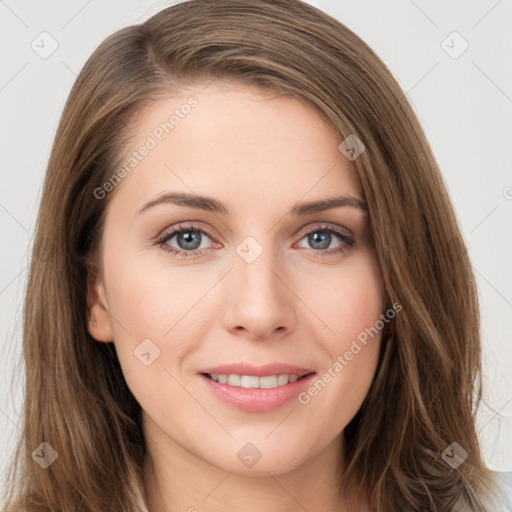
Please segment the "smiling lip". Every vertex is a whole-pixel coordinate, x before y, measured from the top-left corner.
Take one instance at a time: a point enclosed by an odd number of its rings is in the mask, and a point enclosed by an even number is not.
[[[200,371],[198,375],[208,390],[223,401],[237,408],[250,412],[263,412],[275,410],[294,399],[298,394],[309,386],[315,375],[314,371],[286,364],[278,363],[258,367],[246,364],[231,364],[207,368]],[[299,380],[273,388],[246,388],[224,384],[211,380],[210,374],[247,375],[262,377],[276,375],[297,375]]]

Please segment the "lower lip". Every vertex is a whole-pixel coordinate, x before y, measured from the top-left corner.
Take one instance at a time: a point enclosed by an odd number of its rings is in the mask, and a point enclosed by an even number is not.
[[[307,388],[314,377],[316,373],[311,373],[305,377],[292,383],[268,389],[262,389],[256,388],[248,389],[241,387],[217,383],[201,373],[199,376],[211,392],[225,402],[240,409],[251,412],[263,412],[275,410],[294,399],[300,393]]]

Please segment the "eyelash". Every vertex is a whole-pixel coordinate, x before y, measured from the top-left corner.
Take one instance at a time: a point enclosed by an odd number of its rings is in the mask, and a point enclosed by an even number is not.
[[[189,231],[196,231],[206,235],[213,240],[215,238],[204,228],[192,223],[184,225],[181,224],[166,231],[157,237],[156,244],[161,246],[162,249],[175,256],[185,258],[196,255],[201,253],[205,249],[199,249],[188,251],[178,250],[165,244],[176,235]],[[325,257],[337,254],[342,254],[349,251],[355,244],[355,240],[346,234],[330,225],[317,225],[305,233],[300,240],[312,233],[319,232],[326,232],[338,236],[345,245],[339,247],[334,249],[324,250],[319,250],[311,249],[314,257]]]

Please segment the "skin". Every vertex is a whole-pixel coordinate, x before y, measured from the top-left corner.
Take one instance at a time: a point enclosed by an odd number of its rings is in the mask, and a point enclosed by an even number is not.
[[[148,449],[143,473],[150,512],[169,510],[234,511],[344,511],[349,509],[335,489],[340,474],[343,430],[361,406],[377,369],[380,335],[375,337],[305,406],[295,399],[272,412],[246,412],[223,402],[207,391],[196,372],[208,366],[241,362],[260,365],[278,361],[310,369],[322,376],[365,328],[374,325],[384,311],[384,288],[366,212],[348,205],[299,218],[287,212],[298,203],[339,195],[349,195],[364,199],[354,166],[337,148],[342,139],[311,109],[297,100],[239,84],[213,84],[203,91],[197,87],[152,104],[139,115],[132,147],[127,148],[127,154],[141,146],[157,125],[193,95],[199,103],[116,187],[107,210],[101,257],[102,274],[91,289],[89,330],[96,341],[114,342],[127,384],[142,407],[144,435]],[[213,235],[201,233],[201,254],[182,258],[169,253],[153,239],[170,227],[192,221]],[[171,204],[161,204],[137,215],[141,208],[164,191],[190,192],[211,196],[227,204],[229,216]],[[326,256],[306,235],[324,223],[349,231],[356,243],[351,249],[333,233],[328,249],[346,248],[343,252]],[[261,255],[249,265],[235,249],[249,235],[264,249]],[[149,337],[161,353],[148,367],[133,355],[138,345]],[[236,455],[249,440],[262,454],[260,461],[248,469]],[[186,253],[186,247],[175,235],[166,245]]]

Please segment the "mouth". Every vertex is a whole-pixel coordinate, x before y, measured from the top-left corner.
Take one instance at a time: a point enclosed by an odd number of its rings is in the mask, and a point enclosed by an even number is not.
[[[263,376],[251,375],[212,373],[203,373],[203,375],[211,380],[220,384],[226,384],[230,386],[239,387],[246,389],[273,389],[293,383],[305,378],[315,372],[310,372],[303,375],[291,374],[279,374]]]
[[[259,367],[243,364],[237,364],[205,369],[198,374],[207,392],[215,397],[225,404],[247,412],[266,412],[275,410],[292,401],[311,384],[317,372],[283,364],[275,364]]]

